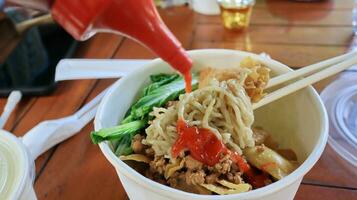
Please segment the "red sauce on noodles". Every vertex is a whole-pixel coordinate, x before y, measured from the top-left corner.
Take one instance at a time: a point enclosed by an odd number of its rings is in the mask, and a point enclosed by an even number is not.
[[[177,157],[183,150],[188,150],[193,158],[209,166],[213,166],[218,163],[223,155],[230,155],[231,159],[237,164],[240,170],[244,175],[250,184],[251,184],[256,188],[262,187],[266,185],[266,180],[268,180],[268,175],[264,174],[266,173],[260,174],[256,173],[244,159],[236,152],[230,151],[210,130],[203,128],[194,127],[189,127],[183,119],[179,119],[177,123],[177,131],[179,136],[172,148],[172,153],[173,157]]]

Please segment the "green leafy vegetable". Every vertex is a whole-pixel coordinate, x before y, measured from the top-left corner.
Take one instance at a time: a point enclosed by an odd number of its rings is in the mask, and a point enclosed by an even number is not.
[[[179,95],[184,93],[185,91],[185,83],[182,77],[180,76],[173,81],[167,84],[165,84],[153,90],[148,94],[139,99],[131,108],[131,114],[133,118],[138,119],[145,116],[146,115],[150,112],[152,111],[153,107],[161,107],[163,106],[169,101],[177,99]],[[192,85],[193,89],[197,88],[197,82],[198,84],[197,76],[194,75],[192,81]]]
[[[150,79],[153,83],[161,81],[165,79],[167,79],[173,76],[177,76],[177,74],[170,74],[160,73],[158,74],[150,75]]]
[[[136,134],[127,134],[125,135],[117,141],[115,153],[118,156],[124,155],[128,155],[132,154],[133,150],[131,146],[132,141],[133,137]]]
[[[108,140],[112,140],[116,139],[120,140],[123,137],[127,135],[135,135],[135,133],[146,126],[148,121],[144,120],[136,120],[138,121],[133,121],[128,123],[113,127],[109,128],[105,128],[98,131],[93,131],[91,134],[91,138],[93,143],[97,144],[103,141]]]
[[[134,119],[132,115],[129,115],[123,119],[120,124],[124,124],[134,121]]]
[[[102,129],[91,133],[91,138],[93,143],[97,144],[103,141],[108,140],[112,141],[115,151],[114,151],[117,156],[124,155],[128,155],[133,152],[131,145],[133,137],[140,131],[148,126],[147,121],[153,117],[148,115],[153,109],[153,107],[163,107],[168,101],[177,100],[180,94],[185,93],[185,83],[182,77],[177,74],[156,74],[150,76],[152,83],[143,89],[142,95],[139,99],[129,110],[127,115],[118,126]],[[196,89],[198,85],[197,75],[193,73],[192,82],[192,88]]]
[[[170,83],[179,78],[179,76],[178,74],[174,74],[172,75],[168,75],[155,78],[151,77],[151,81],[152,79],[156,80],[145,88],[144,89],[143,96],[147,96],[148,95],[152,92],[156,90],[158,88],[166,84]]]
[[[153,82],[146,87],[144,88],[142,93],[141,98],[150,94],[156,89],[163,85],[167,84],[179,78],[179,75],[177,74],[157,74],[155,75],[151,75],[150,78]],[[136,120],[134,119],[139,119],[138,117],[134,117],[131,113],[131,109],[129,109],[124,120],[119,124],[124,124]],[[144,117],[141,118],[145,118],[145,115]]]

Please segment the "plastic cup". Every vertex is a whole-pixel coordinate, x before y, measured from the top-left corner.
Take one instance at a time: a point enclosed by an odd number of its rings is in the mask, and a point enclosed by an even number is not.
[[[219,6],[220,6],[222,22],[224,27],[230,30],[233,30],[238,31],[243,30],[249,27],[250,21],[251,16],[254,4],[255,4],[255,0],[218,0]]]
[[[312,87],[308,87],[263,107],[255,111],[256,124],[269,131],[282,148],[292,148],[296,153],[301,164],[294,172],[282,179],[265,187],[244,193],[231,195],[201,195],[184,192],[158,183],[151,180],[140,174],[117,157],[112,151],[110,143],[106,142],[100,143],[100,148],[105,156],[115,168],[122,184],[131,200],[147,200],[151,199],[160,200],[168,199],[183,200],[191,199],[200,200],[208,200],[212,199],[225,200],[241,199],[248,200],[256,200],[260,199],[269,200],[292,200],[296,193],[303,177],[313,166],[321,156],[327,141],[328,135],[328,122],[326,112],[318,95]],[[159,59],[155,59],[137,71],[121,79],[115,83],[107,93],[100,105],[95,120],[95,128],[96,130],[117,125],[123,118],[128,109],[137,98],[140,90],[147,84],[151,74],[160,73],[170,73],[174,72],[166,63]],[[197,50],[188,52],[194,63],[194,72],[203,67],[229,68],[237,66],[243,58],[250,56],[254,59],[261,61],[271,69],[273,75],[283,74],[292,70],[285,65],[271,59],[258,55],[240,51],[216,49],[211,49],[207,50]]]

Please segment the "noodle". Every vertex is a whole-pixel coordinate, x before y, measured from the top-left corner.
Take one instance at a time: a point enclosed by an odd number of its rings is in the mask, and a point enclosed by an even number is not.
[[[200,121],[200,128],[204,128],[208,129],[215,134],[218,139],[222,140],[224,144],[227,144],[237,152],[241,153],[241,149],[254,146],[254,140],[251,128],[252,123],[253,125],[254,117],[253,112],[249,97],[246,94],[243,87],[235,80],[231,79],[231,80],[219,82],[217,81],[212,81],[210,85],[185,95],[179,102],[178,111],[178,118],[183,119],[191,126],[195,126],[192,122]],[[204,107],[204,112],[201,112],[197,115],[190,115],[192,108],[190,105],[197,103]]]
[[[172,144],[176,141],[177,137],[176,122],[177,124],[177,110],[176,105],[166,108],[154,108],[152,113],[149,113],[155,117],[150,126],[146,130],[147,137],[143,140],[143,144],[150,145],[154,150],[156,155],[160,156],[163,155],[170,158],[170,151]]]
[[[168,158],[171,158],[171,148],[177,138],[177,134],[176,125],[177,119],[183,119],[187,122],[189,126],[196,126],[208,129],[215,134],[217,138],[221,140],[235,151],[241,154],[244,148],[254,146],[254,140],[251,126],[254,120],[253,112],[250,100],[241,84],[237,80],[232,79],[220,82],[213,80],[210,85],[187,94],[181,96],[178,104],[167,109],[163,108],[155,108],[151,114],[155,117],[151,124],[146,130],[147,137],[142,143],[152,146],[156,155],[163,155]]]

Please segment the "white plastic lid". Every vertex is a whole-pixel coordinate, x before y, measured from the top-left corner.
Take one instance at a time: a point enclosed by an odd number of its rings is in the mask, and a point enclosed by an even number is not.
[[[22,191],[27,177],[29,172],[28,165],[29,165],[27,156],[26,152],[21,143],[16,137],[6,131],[0,130],[0,199],[17,199]]]
[[[334,81],[323,90],[321,94],[321,97],[324,102],[329,118],[330,127],[329,134],[329,143],[334,150],[342,157],[354,166],[357,166],[357,66],[345,71]]]

